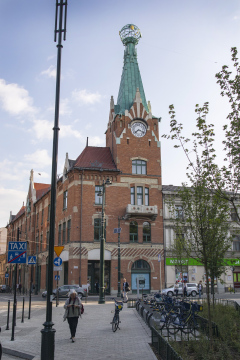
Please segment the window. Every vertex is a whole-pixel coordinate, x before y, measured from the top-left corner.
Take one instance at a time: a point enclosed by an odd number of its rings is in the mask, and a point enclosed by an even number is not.
[[[133,265],[132,266],[132,270],[134,269],[138,269],[139,271],[139,269],[143,270],[144,269],[149,269],[150,271],[150,266],[147,261],[140,259],[142,260],[139,260],[135,261]]]
[[[133,160],[132,163],[132,174],[139,174],[146,175],[146,161],[140,160]]]
[[[41,233],[40,238],[40,252],[42,252],[42,244],[43,236]]]
[[[42,209],[42,217],[41,224],[43,224],[44,214],[44,209]]]
[[[58,229],[58,244],[60,247],[61,243],[61,224],[59,224]]]
[[[67,242],[69,243],[70,242],[70,238],[71,226],[71,220],[70,218],[67,222]]]
[[[31,216],[30,214],[29,223],[29,231],[31,228]]]
[[[66,238],[66,222],[63,223],[62,239],[62,245],[65,244]]]
[[[102,192],[102,186],[95,186],[95,204],[102,204],[102,196],[99,196],[99,193]]]
[[[183,219],[183,207],[180,205],[175,205],[175,215],[176,219]]]
[[[137,205],[143,205],[143,188],[138,186],[137,189]]]
[[[233,251],[240,251],[240,235],[233,235]]]
[[[137,222],[133,221],[134,222],[130,222],[130,242],[138,242],[138,226]]]
[[[46,248],[48,251],[49,247],[49,229],[47,232],[47,244]]]
[[[66,191],[68,190],[64,191],[63,196],[63,210],[66,209],[67,209],[67,203],[68,191]]]
[[[143,242],[151,242],[151,226],[149,222],[144,222],[143,225]]]
[[[39,213],[37,213],[36,227],[38,228],[39,218]]]
[[[39,240],[39,234],[37,231],[36,240],[36,247],[38,250]]]
[[[231,220],[237,222],[238,222],[238,217],[236,213],[235,209],[231,209]]]
[[[135,187],[131,187],[131,205],[135,205]]]
[[[101,235],[101,219],[97,218],[98,219],[94,219],[94,241],[100,241]]]
[[[145,188],[145,205],[148,206],[149,206],[149,188]]]
[[[47,219],[49,222],[50,218],[50,203],[48,206],[48,219]]]

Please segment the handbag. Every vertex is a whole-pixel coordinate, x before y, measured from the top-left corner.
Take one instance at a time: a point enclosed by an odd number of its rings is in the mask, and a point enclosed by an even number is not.
[[[67,317],[68,313],[68,309],[69,308],[65,309],[65,312],[63,316],[63,321],[65,321]]]
[[[129,285],[126,289],[126,292],[129,292],[131,290]]]

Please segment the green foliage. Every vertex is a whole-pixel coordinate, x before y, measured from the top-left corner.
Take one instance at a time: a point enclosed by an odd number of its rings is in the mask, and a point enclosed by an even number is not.
[[[215,305],[215,306],[211,313],[212,320],[217,324],[221,338],[215,338],[211,348],[210,343],[206,336],[202,336],[198,341],[192,340],[179,342],[171,341],[171,345],[184,360],[226,360],[224,359],[235,360],[240,357],[240,315],[233,307],[220,305]],[[201,315],[206,318],[209,316],[205,306],[203,308],[203,312]]]

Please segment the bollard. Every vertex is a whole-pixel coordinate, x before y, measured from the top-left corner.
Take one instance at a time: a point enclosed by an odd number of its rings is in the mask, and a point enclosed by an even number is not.
[[[8,300],[8,308],[7,319],[7,323],[6,330],[9,330],[9,320],[10,306],[10,300]]]
[[[20,322],[24,323],[24,307],[25,299],[23,296],[23,300],[22,313],[22,321]]]

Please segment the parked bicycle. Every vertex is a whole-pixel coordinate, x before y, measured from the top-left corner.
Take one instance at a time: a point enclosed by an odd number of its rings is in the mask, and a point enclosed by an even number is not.
[[[120,331],[119,323],[121,323],[119,316],[120,311],[123,309],[123,303],[122,301],[118,301],[114,298],[112,298],[115,302],[115,310],[112,322],[109,324],[112,324],[112,329],[113,333],[114,331],[115,333],[118,328]]]

